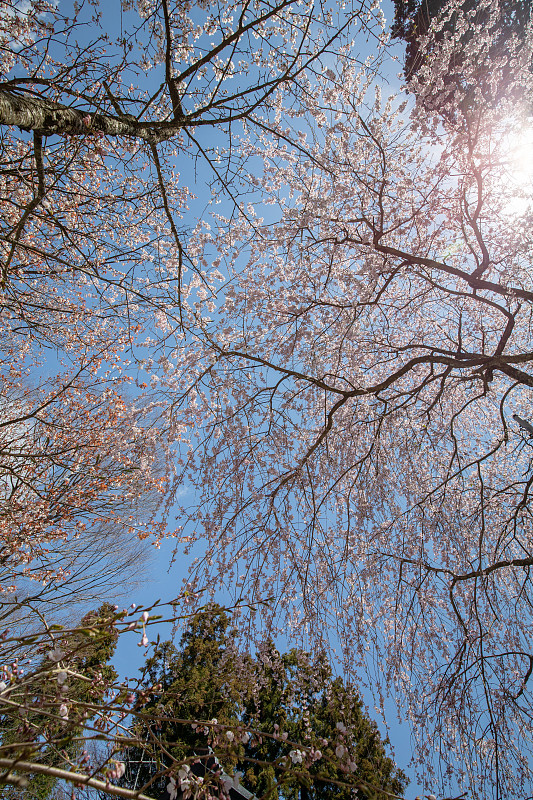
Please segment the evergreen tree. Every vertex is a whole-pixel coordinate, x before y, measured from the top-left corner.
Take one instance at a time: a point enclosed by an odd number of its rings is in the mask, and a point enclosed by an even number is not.
[[[160,748],[150,748],[150,737],[155,737],[176,762],[180,762],[194,754],[206,752],[206,736],[202,728],[193,728],[189,721],[216,719],[220,724],[235,725],[239,719],[239,693],[234,653],[227,646],[228,617],[217,607],[210,613],[198,614],[192,617],[180,641],[179,650],[169,641],[160,644],[144,667],[143,684],[149,683],[159,687],[159,696],[145,704],[140,696],[136,706],[146,721],[138,724],[133,731],[143,742],[143,746],[131,748],[125,753],[126,773],[121,784],[136,789],[151,781],[155,775],[170,765],[160,761]],[[150,788],[151,793],[163,795],[168,779],[161,777]]]
[[[211,747],[225,773],[242,776],[242,785],[260,797],[312,800],[344,800],[367,797],[372,790],[376,797],[386,797],[379,789],[401,795],[407,780],[387,754],[375,723],[370,720],[354,687],[333,676],[325,655],[314,659],[296,648],[281,656],[270,640],[266,642],[254,658],[239,653],[234,646],[228,618],[218,606],[193,617],[181,639],[178,650],[169,641],[160,645],[145,667],[151,683],[158,688],[159,696],[141,706],[146,722],[138,723],[134,731],[144,746],[129,749],[125,754],[126,770],[122,785],[138,789],[160,775],[149,788],[155,796],[163,796],[169,779],[163,773],[195,755],[206,758]],[[149,745],[154,736],[169,755],[164,762]]]
[[[22,760],[30,758],[53,767],[63,767],[66,753],[68,758],[75,759],[81,750],[80,743],[72,741],[82,733],[82,726],[75,724],[67,724],[57,717],[57,708],[64,699],[66,705],[91,704],[96,700],[92,682],[96,677],[104,684],[113,683],[118,676],[109,662],[114,653],[118,635],[112,624],[115,616],[113,607],[105,602],[98,610],[91,611],[82,618],[78,630],[68,638],[63,658],[55,664],[46,654],[26,683],[27,688],[26,703],[33,709],[40,707],[43,711],[31,710],[21,722],[17,707],[12,715],[5,711],[0,717],[0,739],[3,746],[8,747],[13,742],[14,751]],[[0,799],[5,800],[48,800],[52,796],[58,780],[48,774],[25,775],[28,784],[19,786],[7,785],[0,787]],[[20,740],[28,742],[26,748],[20,749]],[[71,672],[83,675],[85,679],[73,677]],[[65,670],[50,669],[58,665],[65,666]],[[87,711],[86,721],[95,716]]]
[[[386,797],[379,789],[402,795],[407,779],[386,754],[387,740],[382,741],[376,723],[367,716],[355,687],[332,675],[331,666],[323,655],[314,660],[303,651],[294,649],[281,656],[270,641],[262,651],[256,664],[259,688],[247,700],[244,720],[255,728],[275,736],[258,741],[255,737],[246,745],[244,756],[238,767],[245,772],[244,784],[257,795],[282,796],[288,800],[345,800],[368,797],[368,789],[356,788],[359,783],[374,789],[377,797]],[[250,767],[246,759],[278,762],[286,748],[280,735],[287,732],[287,740],[301,743],[316,753],[322,753],[322,758],[298,760],[299,756],[294,754],[297,770],[291,769],[279,778],[268,768],[256,770],[252,760]]]

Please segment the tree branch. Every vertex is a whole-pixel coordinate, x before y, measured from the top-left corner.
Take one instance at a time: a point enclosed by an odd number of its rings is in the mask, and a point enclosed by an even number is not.
[[[0,757],[0,767],[5,769],[6,773],[0,777],[0,783],[10,783],[9,778],[11,770],[15,769],[22,772],[42,774],[72,783],[78,786],[82,785],[103,791],[110,795],[123,798],[130,798],[133,800],[154,800],[154,798],[137,791],[122,788],[86,775],[65,770],[38,763],[5,758]]]

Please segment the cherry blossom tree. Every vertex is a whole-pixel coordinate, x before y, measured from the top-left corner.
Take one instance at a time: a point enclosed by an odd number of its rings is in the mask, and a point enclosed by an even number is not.
[[[1,551],[0,578],[0,624],[11,631],[12,646],[2,645],[3,662],[17,658],[15,635],[41,629],[45,618],[48,625],[64,623],[97,599],[114,599],[133,590],[149,566],[151,545],[167,531],[158,509],[166,484],[147,429],[141,432],[141,415],[125,403],[112,384],[106,392],[73,375],[68,386],[58,389],[41,385],[40,390],[4,385],[0,391],[4,410],[0,428],[0,471],[2,498],[0,521]]]
[[[193,158],[203,160],[216,187],[237,204],[243,160],[249,153],[237,140],[244,124],[262,134],[284,135],[271,111],[280,92],[291,102],[301,103],[310,72],[320,71],[336,51],[351,48],[351,29],[360,24],[373,31],[375,15],[362,3],[317,6],[286,0],[276,3],[147,3],[117,5],[113,19],[101,18],[88,7],[74,5],[70,16],[40,0],[25,6],[7,2],[1,23],[2,77],[0,84],[0,116],[6,165],[2,172],[3,216],[0,230],[4,257],[1,282],[6,312],[14,328],[56,343],[58,331],[50,332],[49,315],[61,322],[60,331],[73,319],[83,341],[112,320],[133,339],[146,315],[164,326],[166,313],[183,323],[180,310],[186,269],[192,269],[208,294],[214,289],[208,275],[199,267],[190,235],[185,248],[180,221],[191,190],[178,173]],[[107,31],[115,25],[115,38]]]
[[[130,533],[162,535],[165,512],[150,526],[142,516],[139,498],[165,492],[164,471],[171,453],[156,442],[155,411],[148,384],[138,377],[143,366],[155,383],[157,369],[164,371],[175,340],[169,334],[195,328],[197,311],[184,301],[192,293],[213,303],[220,273],[199,261],[204,237],[203,225],[181,221],[192,190],[177,172],[203,160],[210,181],[238,207],[247,149],[242,138],[245,123],[263,136],[284,137],[272,110],[280,94],[301,103],[309,77],[339,50],[351,48],[352,29],[359,25],[378,38],[381,27],[365,3],[317,6],[286,0],[276,3],[126,3],[101,12],[91,3],[65,8],[41,1],[25,3],[3,2],[0,18],[0,192],[0,237],[3,260],[0,279],[1,375],[5,385],[1,425],[4,432],[2,474],[6,552],[13,567],[42,557],[66,537],[88,536],[119,519]],[[183,427],[170,428],[163,412],[159,425],[178,441]],[[48,578],[53,572],[45,565],[36,577]],[[135,400],[126,397],[132,383]]]
[[[0,233],[2,264],[0,279],[2,404],[0,412],[4,615],[2,709],[21,719],[20,740],[0,745],[1,782],[22,786],[25,774],[39,774],[117,796],[142,798],[113,784],[122,771],[115,757],[124,740],[122,722],[131,711],[128,688],[76,673],[82,630],[51,625],[44,608],[63,591],[79,601],[75,580],[85,541],[93,550],[115,526],[136,537],[165,534],[164,518],[174,497],[170,494],[160,521],[143,516],[144,501],[168,493],[168,474],[159,470],[186,429],[152,391],[164,379],[180,336],[204,340],[200,310],[213,313],[221,274],[202,260],[208,227],[183,220],[192,189],[177,172],[201,160],[215,194],[223,192],[239,214],[242,190],[250,185],[244,166],[263,141],[283,142],[301,156],[308,152],[297,136],[287,138],[280,113],[282,99],[294,109],[305,107],[310,83],[340,51],[352,65],[360,62],[351,38],[357,26],[379,46],[381,29],[375,10],[360,2],[342,6],[284,1],[277,3],[124,3],[115,18],[107,9],[100,18],[94,4],[74,4],[70,13],[52,3],[30,2],[3,2],[0,17],[0,149]],[[62,755],[65,744],[93,738],[107,743],[106,756],[94,765]],[[89,709],[67,695],[70,680],[89,680],[94,696]],[[43,624],[21,633],[21,618],[31,611]],[[52,724],[43,732],[34,726],[35,714],[49,715]],[[41,753],[56,750],[61,767],[44,762]],[[141,646],[148,645],[143,614]],[[149,374],[149,384],[138,377],[141,367]],[[30,580],[45,589],[26,589]],[[149,698],[151,687],[136,687]],[[45,660],[35,667],[36,654]]]
[[[462,95],[462,64],[464,45],[484,24],[491,24],[491,14],[483,8],[479,8],[470,0],[465,0],[459,7],[461,13],[457,17],[455,3],[451,14],[446,2],[439,0],[432,0],[423,4],[414,0],[394,0],[395,14],[391,33],[393,37],[403,40],[406,44],[404,66],[404,73],[407,80],[420,68],[425,60],[431,59],[431,48],[427,47],[429,29],[432,22],[438,20],[439,15],[443,15],[446,23],[438,25],[438,39],[450,38],[451,34],[464,17],[476,20],[475,25],[464,27],[460,37],[454,38],[455,50],[453,56],[453,65],[445,79],[450,95],[453,95],[455,84]],[[531,3],[512,0],[503,0],[499,4],[500,12],[497,26],[492,30],[493,38],[490,55],[492,61],[506,59],[506,50],[508,43],[513,47],[516,40],[522,43],[522,38],[527,31],[531,13]],[[477,88],[496,101],[507,94],[513,80],[510,72],[505,85],[500,85],[497,94],[491,84],[491,71],[482,66],[477,75]],[[473,83],[470,88],[474,89]]]
[[[316,77],[305,112],[294,116],[292,135],[299,131],[310,156],[300,158],[287,148],[257,147],[253,155],[264,160],[262,176],[255,175],[257,198],[237,220],[223,219],[204,252],[216,252],[229,279],[216,324],[203,323],[203,337],[182,346],[166,385],[175,417],[196,433],[191,445],[183,451],[180,480],[197,487],[200,501],[181,511],[191,540],[210,543],[195,568],[196,585],[234,587],[235,598],[277,598],[259,621],[299,638],[340,647],[346,670],[365,675],[379,706],[392,690],[407,703],[417,735],[416,759],[426,766],[435,755],[443,782],[459,763],[474,797],[512,797],[530,784],[531,682],[533,655],[531,636],[531,440],[522,419],[531,422],[531,175],[531,29],[510,42],[505,57],[495,61],[491,44],[500,21],[498,4],[485,3],[480,18],[490,22],[479,29],[453,5],[458,21],[452,41],[438,35],[430,42],[432,58],[416,77],[417,106],[408,117],[401,99],[370,98],[367,79],[340,56],[334,69]],[[462,91],[476,102],[450,101],[446,86],[455,47],[462,47]],[[480,70],[491,71],[493,98],[475,84]],[[426,99],[440,94],[439,114],[428,116]],[[499,97],[512,74],[512,91]]]

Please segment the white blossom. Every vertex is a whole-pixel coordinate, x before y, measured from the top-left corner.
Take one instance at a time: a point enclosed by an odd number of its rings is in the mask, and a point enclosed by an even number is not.
[[[63,659],[65,654],[61,648],[57,644],[53,649],[48,652],[47,657],[52,661],[57,662]]]
[[[177,789],[176,781],[174,777],[170,777],[169,783],[167,784],[166,788],[171,800],[176,800],[178,792],[178,787]]]
[[[304,759],[305,753],[298,749],[296,750],[291,750],[289,754],[289,758],[290,757],[293,764],[302,763]]]
[[[342,733],[345,733],[346,731],[346,726],[341,722],[337,722],[336,725],[336,729]]]

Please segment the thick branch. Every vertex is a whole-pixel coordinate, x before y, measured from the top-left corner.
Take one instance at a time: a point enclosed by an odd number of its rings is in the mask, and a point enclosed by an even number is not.
[[[474,290],[485,290],[493,292],[506,297],[517,297],[532,302],[533,300],[533,292],[516,287],[504,286],[500,284],[477,277],[475,273],[470,274],[442,262],[437,261],[433,259],[414,255],[395,248],[380,244],[380,234],[376,234],[374,238],[373,246],[376,251],[380,253],[397,257],[410,264],[417,264],[452,275],[464,281]]]
[[[126,116],[120,118],[107,114],[97,113],[91,114],[85,111],[62,105],[43,97],[18,94],[0,89],[0,125],[12,125],[24,130],[32,131],[43,136],[54,135],[78,136],[99,133],[109,136],[124,136],[142,139],[151,143],[155,143],[172,138],[184,124],[184,120],[175,120],[171,123],[161,122],[147,123],[139,122],[132,117]]]
[[[474,578],[487,576],[492,572],[511,567],[529,567],[533,566],[533,556],[528,556],[528,557],[505,560],[502,560],[491,565],[468,573],[454,576],[453,583],[470,580]]]
[[[111,795],[124,798],[131,798],[131,800],[153,800],[155,799],[139,792],[112,785],[110,783],[98,780],[87,775],[52,767],[44,764],[17,760],[17,759],[0,758],[0,768],[7,770],[7,775],[3,778],[3,782],[10,782],[6,779],[12,769],[20,772],[44,774],[80,786],[88,786],[99,790]]]

